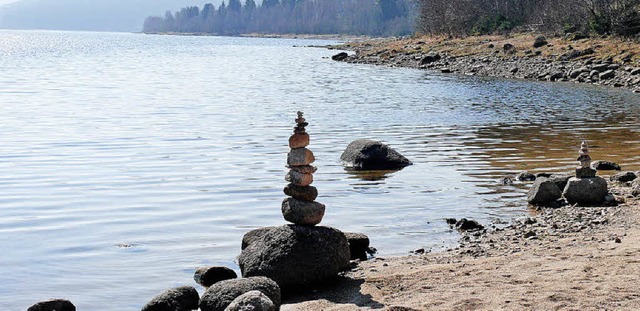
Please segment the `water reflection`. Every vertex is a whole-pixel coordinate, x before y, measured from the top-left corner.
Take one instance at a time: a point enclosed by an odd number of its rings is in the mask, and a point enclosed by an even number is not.
[[[364,181],[381,181],[386,179],[396,172],[401,170],[378,170],[362,171],[345,168],[345,172],[350,176],[346,177],[352,179],[356,178]]]

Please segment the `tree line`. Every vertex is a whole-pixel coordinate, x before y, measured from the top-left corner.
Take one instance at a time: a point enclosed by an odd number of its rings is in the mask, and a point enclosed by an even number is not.
[[[607,34],[628,37],[637,36],[640,32],[640,0],[419,0],[419,12],[417,27],[418,32],[433,34],[466,35],[508,32],[513,30],[553,32],[558,33]]]
[[[234,35],[254,33],[263,34],[346,34],[380,36],[407,35],[413,32],[414,19],[412,14],[418,12],[411,0],[265,0],[258,6],[254,0],[246,0],[244,4],[237,0],[228,0],[217,8],[211,3],[205,4],[201,10],[198,6],[185,7],[175,13],[167,11],[164,16],[149,16],[144,22],[143,33],[164,33],[168,32],[187,33],[205,33],[219,35]]]

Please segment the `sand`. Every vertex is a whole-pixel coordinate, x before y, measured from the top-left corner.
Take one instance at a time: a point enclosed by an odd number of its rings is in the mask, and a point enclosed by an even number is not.
[[[613,188],[620,205],[608,207],[583,207],[568,206],[557,209],[543,209],[534,217],[514,221],[507,228],[489,231],[477,237],[470,233],[462,235],[460,248],[443,252],[396,258],[377,258],[359,263],[335,285],[302,297],[288,298],[281,310],[366,310],[370,309],[391,310],[640,310],[640,203],[629,194],[628,187]]]

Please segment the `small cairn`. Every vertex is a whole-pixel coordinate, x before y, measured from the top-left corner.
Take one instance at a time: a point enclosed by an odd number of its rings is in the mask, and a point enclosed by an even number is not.
[[[581,163],[576,169],[576,178],[591,178],[596,176],[596,170],[591,168],[591,158],[589,154],[589,150],[588,145],[586,141],[582,141],[577,160]]]
[[[596,176],[596,170],[591,168],[591,158],[589,154],[589,149],[586,141],[582,141],[577,160],[581,164],[576,169],[576,176],[569,179],[564,189],[562,194],[566,201],[571,204],[590,205],[595,205],[603,203],[608,193],[607,182],[603,178]]]
[[[285,199],[282,204],[282,212],[285,220],[298,225],[314,226],[321,222],[325,211],[325,205],[314,201],[318,195],[317,188],[312,186],[313,180],[313,175],[318,169],[310,164],[316,161],[312,151],[306,148],[310,142],[310,137],[305,128],[308,124],[303,116],[303,112],[298,111],[297,114],[296,125],[294,128],[294,133],[289,139],[289,143],[290,151],[287,157],[287,165],[289,171],[284,179],[290,183],[284,189],[284,193],[289,197]]]

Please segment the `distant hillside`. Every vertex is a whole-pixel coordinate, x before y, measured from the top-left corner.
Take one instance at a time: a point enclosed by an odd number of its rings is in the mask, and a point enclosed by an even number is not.
[[[80,0],[23,0],[0,6],[0,28],[17,29],[40,29],[73,30],[116,31],[134,32],[141,31],[145,17],[152,15],[162,15],[167,10],[177,11],[182,7],[193,5],[201,6],[209,2],[219,4],[223,0]]]

